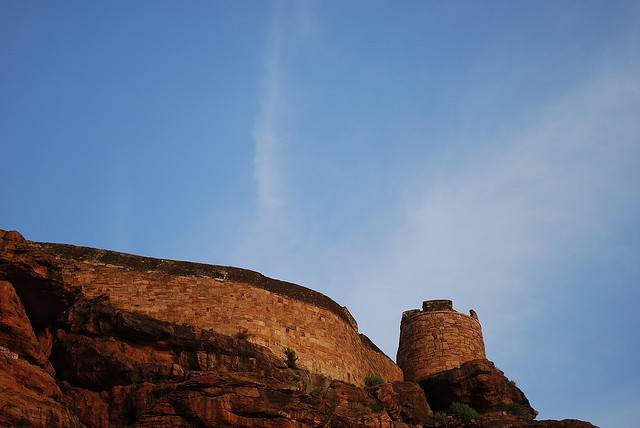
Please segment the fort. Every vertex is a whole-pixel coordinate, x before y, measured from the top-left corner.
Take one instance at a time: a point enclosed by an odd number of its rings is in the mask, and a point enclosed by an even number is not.
[[[451,301],[425,301],[422,310],[407,310],[402,317],[397,364],[376,347],[365,335],[359,333],[357,323],[346,307],[340,305],[325,295],[298,285],[269,278],[255,272],[238,268],[152,258],[104,250],[61,244],[32,242],[0,230],[0,241],[5,241],[4,246],[23,246],[60,270],[64,283],[77,288],[87,297],[108,295],[112,303],[122,310],[141,313],[158,319],[234,335],[246,330],[251,342],[268,347],[279,357],[287,347],[295,350],[301,368],[360,386],[368,374],[376,374],[388,381],[403,380],[418,380],[427,375],[454,368],[472,359],[485,358],[481,327],[477,317],[464,315],[453,310]]]
[[[405,310],[401,318],[397,364],[362,334],[349,310],[325,295],[302,286],[270,278],[246,269],[145,257],[100,249],[26,240],[19,232],[0,230],[0,426],[58,426],[66,428],[140,426],[336,427],[353,426],[397,427],[442,426],[443,415],[447,426],[466,426],[470,410],[477,426],[532,426],[537,413],[521,390],[485,356],[482,328],[475,312],[458,313],[450,300],[426,300],[420,309]],[[570,420],[566,427],[587,428],[593,425]]]
[[[468,316],[453,310],[452,300],[432,300],[423,302],[423,309],[405,311],[402,316],[399,348],[397,355],[397,363],[402,368],[405,380],[419,381],[432,374],[459,367],[463,363],[476,359],[486,359],[483,338],[480,323],[474,311]]]

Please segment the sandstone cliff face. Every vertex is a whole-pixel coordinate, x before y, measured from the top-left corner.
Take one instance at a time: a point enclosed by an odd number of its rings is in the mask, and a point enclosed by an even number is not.
[[[64,281],[60,269],[50,258],[32,250],[18,233],[0,231],[0,426],[51,427],[326,427],[384,427],[439,426],[422,389],[417,383],[396,381],[369,388],[363,388],[287,366],[282,356],[242,338],[161,320],[147,315],[121,310],[106,296],[88,296]],[[477,384],[485,373],[463,371],[425,387],[429,394],[451,397],[443,388],[450,382],[456,400],[470,402],[477,398]],[[474,422],[475,426],[537,426],[542,423],[526,418],[494,414]],[[485,390],[486,400],[504,401],[504,391],[498,389],[495,396]],[[447,426],[463,426],[464,421],[451,417],[446,422]],[[563,426],[582,426],[568,420]]]

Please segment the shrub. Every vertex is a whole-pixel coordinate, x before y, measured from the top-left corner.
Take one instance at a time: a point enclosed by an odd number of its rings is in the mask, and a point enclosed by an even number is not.
[[[370,400],[369,406],[370,410],[375,413],[381,413],[384,408],[383,406],[380,402],[372,400],[371,402]]]
[[[519,403],[504,403],[502,402],[497,404],[494,408],[500,411],[505,411],[515,416],[527,417],[531,417],[535,418],[538,413],[526,406]]]
[[[311,390],[310,395],[314,397],[319,397],[322,395],[323,389],[320,385],[316,386]]]
[[[241,329],[236,333],[235,338],[239,340],[247,340],[252,335],[245,329]]]
[[[444,425],[448,424],[448,416],[446,412],[442,411],[438,411],[434,413],[435,422],[437,426]]]
[[[513,415],[517,416],[528,417],[532,417],[533,415],[532,413],[528,407],[518,403],[510,403],[507,407],[507,411]]]
[[[370,374],[366,376],[364,380],[366,387],[372,387],[384,384],[385,382],[384,377],[383,379],[380,375],[374,374]]]
[[[449,409],[449,413],[458,417],[464,421],[467,422],[471,421],[472,419],[476,419],[480,418],[480,414],[472,407],[464,403],[455,402],[450,405]]]
[[[286,358],[286,363],[289,368],[297,368],[297,364],[298,358],[296,351],[288,347],[284,349],[284,353]]]

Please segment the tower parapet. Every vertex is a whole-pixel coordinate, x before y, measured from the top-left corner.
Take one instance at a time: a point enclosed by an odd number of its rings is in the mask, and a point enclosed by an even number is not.
[[[434,373],[455,368],[468,361],[486,358],[481,326],[477,316],[473,310],[471,316],[455,311],[451,300],[428,300],[423,302],[422,310],[417,309],[405,311],[402,317],[399,348],[397,355],[397,362],[404,372],[405,380],[418,381]]]

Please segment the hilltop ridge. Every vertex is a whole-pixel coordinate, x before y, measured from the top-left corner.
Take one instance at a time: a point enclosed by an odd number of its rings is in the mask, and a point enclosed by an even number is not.
[[[415,379],[406,379],[403,370],[360,333],[348,311],[326,296],[304,287],[272,279],[244,269],[149,258],[104,250],[28,241],[17,232],[0,232],[0,426],[119,427],[123,426],[232,427],[375,427],[464,426],[470,423],[479,427],[528,426],[591,427],[589,423],[572,420],[539,422],[524,393],[483,355],[466,354],[467,341],[456,327],[436,341],[415,341],[413,332],[453,322],[461,315],[452,310],[412,311],[412,324],[405,328],[405,351],[408,367],[419,366]],[[450,411],[451,403],[466,403],[479,412],[469,423],[465,415]],[[429,362],[432,349],[444,356]],[[452,303],[440,300],[439,309]]]

